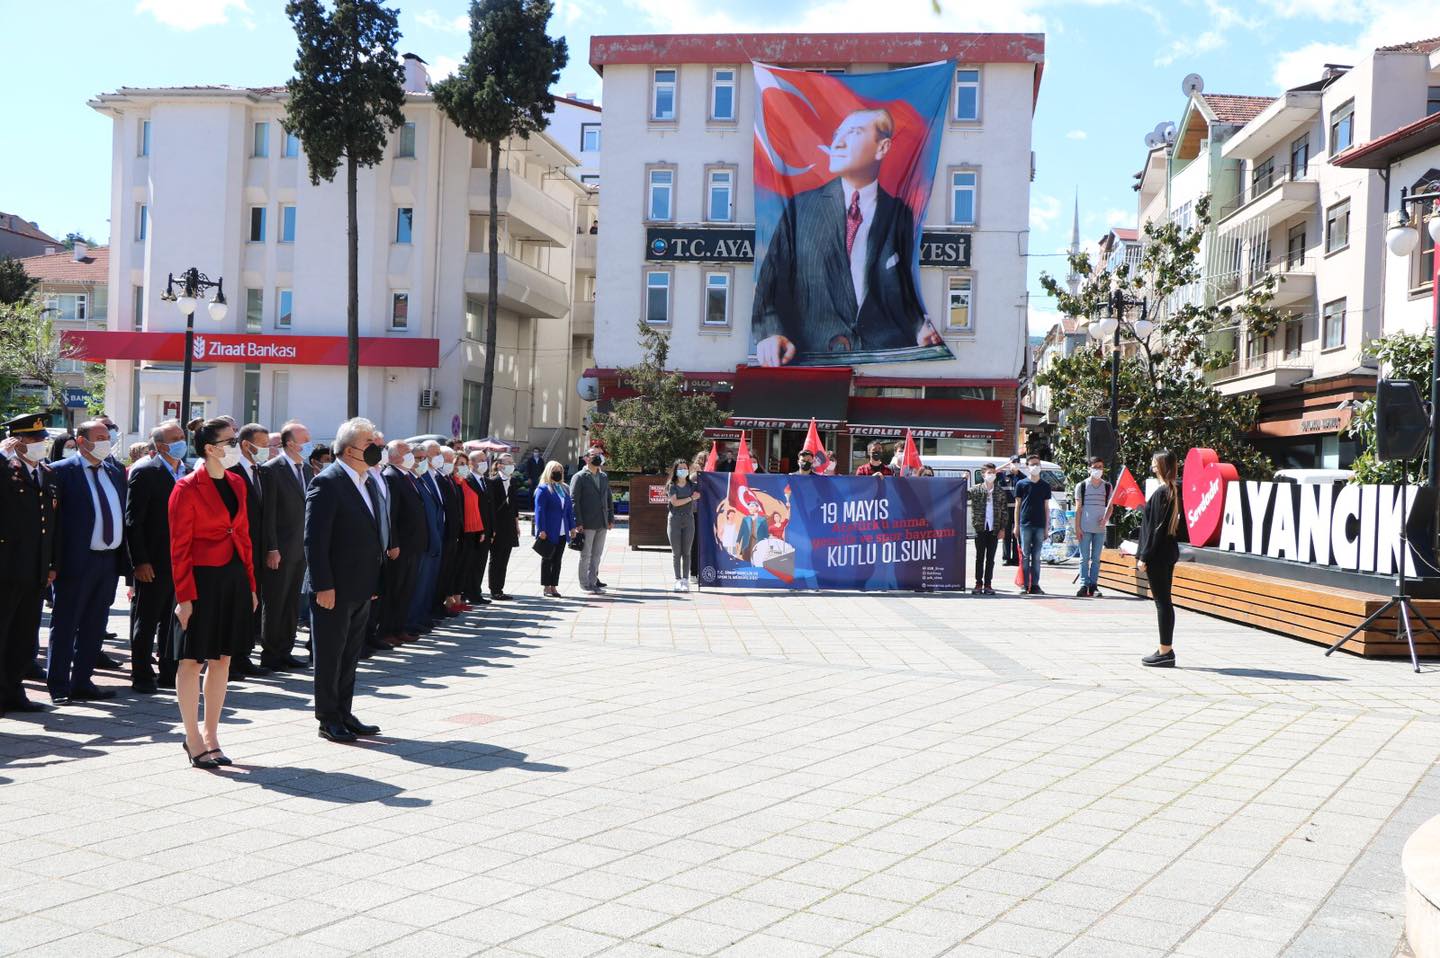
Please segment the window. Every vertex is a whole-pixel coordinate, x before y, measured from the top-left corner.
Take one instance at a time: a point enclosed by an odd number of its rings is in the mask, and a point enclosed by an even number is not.
[[[1271,189],[1275,182],[1275,168],[1274,157],[1272,156],[1263,161],[1255,163],[1252,170],[1252,187],[1251,198],[1257,197]]]
[[[132,287],[132,328],[138,332],[144,329],[144,309],[145,301],[144,290],[142,286],[137,285]]]
[[[658,168],[648,170],[647,218],[652,221],[667,221],[673,219],[673,200],[675,171],[672,169]]]
[[[407,207],[398,207],[396,213],[396,225],[394,242],[398,244],[407,245],[412,242],[413,208]]]
[[[652,102],[651,119],[657,121],[673,121],[676,117],[676,97],[677,71],[673,68],[654,69],[652,76]]]
[[[958,121],[974,122],[980,119],[980,71],[976,69],[958,69],[955,75],[954,118]]]
[[[288,329],[292,328],[293,294],[291,289],[278,287],[276,296],[277,306],[276,329]]]
[[[245,364],[243,371],[243,396],[242,405],[244,410],[243,421],[248,422],[258,422],[260,418],[259,405],[261,378],[261,368],[259,364]]]
[[[275,423],[283,423],[289,419],[288,410],[289,370],[275,369],[272,373],[272,390],[271,421]]]
[[[973,332],[972,300],[973,296],[973,280],[972,276],[955,274],[948,277],[947,286],[946,327],[949,331]]]
[[[1287,236],[1286,265],[1287,270],[1294,270],[1303,266],[1305,261],[1306,245],[1306,225],[1302,223],[1289,229]]]
[[[1431,287],[1434,280],[1435,258],[1435,244],[1431,237],[1428,227],[1428,221],[1440,215],[1432,212],[1428,217],[1421,217],[1417,225],[1419,230],[1420,242],[1412,259],[1414,264],[1411,282],[1411,289],[1423,289]]]
[[[142,242],[148,238],[148,206],[145,204],[137,204],[136,219],[136,232],[135,239]]]
[[[53,319],[63,321],[84,321],[87,317],[87,296],[83,294],[54,294],[45,297],[44,304],[45,309],[53,311]]]
[[[581,141],[580,148],[581,152],[598,152],[601,148],[601,123],[581,123]]]
[[[723,271],[706,272],[704,311],[702,322],[703,326],[727,326],[729,322],[729,310],[731,279],[731,273]]]
[[[952,172],[951,183],[951,223],[958,225],[974,225],[976,221],[976,201],[978,181],[978,173],[972,170],[960,170]]]
[[[250,211],[248,241],[254,243],[264,243],[266,234],[266,206],[251,206]]]
[[[583,185],[590,186],[596,186],[598,187],[600,179],[599,174],[582,174],[579,179]]]
[[[736,117],[736,70],[732,68],[717,68],[712,71],[710,106],[710,119],[720,121],[734,121]]]
[[[293,158],[298,156],[300,151],[300,142],[297,134],[292,132],[286,131],[284,137],[284,141],[282,149],[282,156],[286,158]]]
[[[1305,178],[1308,173],[1309,145],[1309,137],[1308,132],[1290,143],[1290,176],[1292,180]]]
[[[1348,199],[1329,208],[1326,213],[1326,242],[1325,246],[1327,254],[1344,249],[1349,245],[1349,233],[1350,203]]]
[[[1301,355],[1303,340],[1303,320],[1295,319],[1284,323],[1284,358],[1289,359],[1297,358]]]
[[[995,400],[995,386],[927,386],[924,389],[924,399],[970,399]]]
[[[408,301],[409,295],[408,291],[392,291],[392,304],[390,322],[390,330],[406,330],[408,326]]]
[[[1427,90],[1426,117],[1440,112],[1440,86],[1429,86]]]
[[[245,328],[247,332],[258,332],[262,329],[263,319],[263,290],[258,288],[247,288],[245,303]]]
[[[282,204],[280,208],[281,220],[279,242],[284,243],[293,243],[295,239],[296,213],[296,207],[292,205]]]
[[[1344,336],[1346,300],[1342,298],[1326,304],[1323,309],[1322,330],[1322,349],[1331,349],[1340,347],[1344,345]]]
[[[253,124],[252,143],[252,156],[256,158],[263,158],[268,157],[269,129],[269,122],[257,122]]]
[[[483,387],[481,383],[464,380],[462,386],[462,402],[461,406],[462,426],[462,435],[474,435],[480,421],[480,415],[483,399]]]
[[[411,158],[415,157],[416,127],[415,122],[405,122],[400,129],[398,143],[398,158]]]
[[[730,222],[733,217],[734,169],[712,169],[707,172],[706,205],[706,220],[713,222]]]
[[[150,120],[139,120],[138,145],[138,155],[144,157],[150,156]]]
[[[1353,140],[1354,104],[1353,100],[1344,104],[1331,113],[1329,129],[1330,133],[1330,153],[1334,155],[1344,150],[1350,146]]]
[[[667,324],[670,320],[670,295],[671,273],[663,270],[647,271],[646,278],[646,322],[652,324]]]

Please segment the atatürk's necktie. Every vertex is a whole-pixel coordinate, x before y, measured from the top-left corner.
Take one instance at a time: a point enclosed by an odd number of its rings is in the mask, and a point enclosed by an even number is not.
[[[852,194],[852,199],[846,215],[846,231],[845,242],[847,255],[852,254],[855,238],[863,218],[860,210],[858,190]]]
[[[101,521],[103,541],[108,547],[112,539],[114,530],[114,519],[112,515],[108,498],[103,487],[100,482],[99,474],[100,466],[90,466],[91,477],[95,486]]]

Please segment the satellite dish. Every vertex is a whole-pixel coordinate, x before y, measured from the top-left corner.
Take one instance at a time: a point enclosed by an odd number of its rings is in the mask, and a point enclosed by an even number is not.
[[[1174,142],[1177,132],[1177,127],[1173,122],[1167,121],[1163,121],[1154,128],[1154,134],[1164,143],[1169,144]]]
[[[1152,131],[1145,136],[1144,140],[1145,144],[1148,148],[1153,149],[1161,145],[1165,141]]]
[[[1204,82],[1201,76],[1196,73],[1189,73],[1182,81],[1182,91],[1187,97],[1204,91]]]
[[[599,400],[600,388],[598,377],[582,376],[577,381],[576,387],[579,398],[587,402],[593,402]]]

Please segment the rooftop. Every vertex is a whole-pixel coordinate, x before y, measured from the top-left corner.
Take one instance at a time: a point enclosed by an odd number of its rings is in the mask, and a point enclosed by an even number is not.
[[[1375,52],[1392,52],[1407,53],[1430,54],[1440,50],[1440,37],[1433,37],[1428,39],[1418,40],[1394,45],[1377,47]]]
[[[591,40],[590,63],[599,73],[608,64],[697,63],[729,63],[759,61],[781,65],[833,65],[853,63],[897,63],[918,64],[950,59],[972,63],[1011,62],[1043,64],[1044,58],[1044,34],[1027,33],[877,33],[793,34],[695,34],[594,36]]]
[[[109,259],[109,247],[88,248],[83,258],[76,260],[71,250],[60,250],[52,254],[45,254],[23,258],[19,260],[28,275],[45,283],[91,283],[102,284],[107,282]]]
[[[26,220],[15,214],[0,212],[0,230],[54,244],[59,247],[61,242],[38,228],[36,224]]]
[[[1370,169],[1384,169],[1395,160],[1409,156],[1440,143],[1440,112],[1417,120],[1369,142],[1353,146],[1339,154],[1330,161],[1334,166]]]
[[[1232,124],[1245,124],[1257,116],[1276,98],[1265,96],[1258,96],[1204,93],[1199,94],[1220,122]]]

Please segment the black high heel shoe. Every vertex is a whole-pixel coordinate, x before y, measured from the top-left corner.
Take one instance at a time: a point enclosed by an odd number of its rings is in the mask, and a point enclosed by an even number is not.
[[[203,752],[198,755],[193,755],[189,752],[187,743],[182,742],[182,747],[189,761],[191,767],[205,769],[214,769],[219,767],[220,763],[214,760],[208,759],[205,757],[213,753],[210,752]]]

